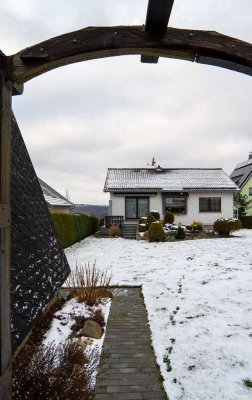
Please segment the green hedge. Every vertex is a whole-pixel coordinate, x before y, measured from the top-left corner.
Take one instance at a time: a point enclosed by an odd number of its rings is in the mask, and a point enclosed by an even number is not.
[[[76,214],[57,212],[50,212],[54,224],[61,244],[64,248],[68,247],[75,243],[96,232],[99,228],[99,222],[98,218],[92,216],[88,216],[83,214]]]
[[[243,216],[245,217],[241,217],[241,220],[243,228],[245,228],[252,229],[252,216]]]

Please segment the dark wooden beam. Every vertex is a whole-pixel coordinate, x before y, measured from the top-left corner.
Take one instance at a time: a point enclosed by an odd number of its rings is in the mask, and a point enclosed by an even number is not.
[[[145,30],[148,32],[153,31],[151,32],[160,33],[165,32],[167,28],[172,9],[174,1],[175,0],[149,0],[147,11],[145,26]]]
[[[145,28],[146,32],[151,32],[155,34],[160,34],[166,31],[173,6],[174,0],[149,0],[148,5],[146,17]],[[147,56],[141,55],[141,63],[158,63],[158,57]]]
[[[24,85],[22,84],[14,84],[16,83],[12,84],[12,96],[15,96],[23,94],[24,89]]]
[[[50,70],[73,63],[106,57],[135,54],[154,57],[164,57],[180,59],[223,67],[247,74],[252,76],[252,44],[211,31],[186,30],[169,28],[161,35],[156,36],[146,32],[142,26],[116,26],[114,27],[92,27],[59,36],[23,50],[9,58],[10,69],[12,73],[10,77],[11,81],[17,84],[21,84]]]

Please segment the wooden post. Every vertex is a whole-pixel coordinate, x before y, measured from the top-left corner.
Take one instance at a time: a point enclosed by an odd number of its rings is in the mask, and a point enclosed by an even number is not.
[[[11,117],[12,119],[11,102],[12,90],[10,85],[7,84],[4,70],[0,69],[0,400],[9,400],[12,398],[11,385],[11,354],[12,356],[11,345],[10,318],[10,277],[11,261],[10,257],[11,239],[11,215],[10,198],[11,176]]]

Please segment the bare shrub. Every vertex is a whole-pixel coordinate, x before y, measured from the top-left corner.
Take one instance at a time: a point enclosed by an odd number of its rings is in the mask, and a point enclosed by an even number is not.
[[[62,308],[66,300],[61,298],[59,298],[54,302],[46,307],[38,319],[35,325],[32,330],[31,337],[30,335],[29,341],[33,343],[34,345],[39,346],[41,343],[44,337],[44,335],[50,327],[54,314]]]
[[[107,271],[102,272],[97,268],[95,263],[92,265],[89,264],[84,266],[80,265],[81,266],[76,265],[76,268],[74,272],[72,272],[68,279],[68,285],[71,295],[76,298],[78,302],[84,302],[90,306],[101,304],[106,304],[113,295],[114,289],[109,286],[112,278],[112,274],[108,275]]]
[[[97,349],[88,352],[84,352],[83,348],[76,343],[68,342],[57,346],[53,344],[46,346],[40,346],[34,354],[34,344],[26,346],[26,351],[15,359],[13,365],[13,400],[44,400],[48,399],[53,400],[89,400],[93,399],[94,393],[92,381],[99,361],[99,353]]]
[[[112,224],[110,228],[108,229],[108,233],[110,237],[117,237],[121,235],[121,231],[118,225],[116,224]]]
[[[102,328],[106,325],[105,321],[104,316],[101,309],[96,309],[96,310],[92,318],[92,320],[98,323]]]
[[[86,318],[83,316],[75,316],[74,318],[75,322],[73,326],[71,328],[72,332],[71,337],[76,337],[81,329],[83,329]]]

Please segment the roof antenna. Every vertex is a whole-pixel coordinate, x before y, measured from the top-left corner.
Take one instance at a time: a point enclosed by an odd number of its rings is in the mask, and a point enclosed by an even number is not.
[[[153,156],[151,164],[148,164],[147,162],[148,167],[149,166],[155,167],[156,166],[156,162],[154,157]]]

